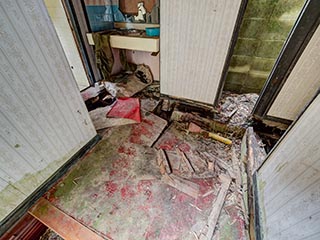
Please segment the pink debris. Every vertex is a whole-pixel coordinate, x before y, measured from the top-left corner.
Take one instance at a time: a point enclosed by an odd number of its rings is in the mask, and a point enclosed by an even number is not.
[[[140,102],[138,98],[118,98],[117,102],[113,107],[107,114],[108,117],[123,118],[131,119],[139,123],[141,122],[140,109]]]
[[[197,125],[191,122],[190,122],[188,130],[191,132],[196,133],[201,133],[203,131],[200,126]]]

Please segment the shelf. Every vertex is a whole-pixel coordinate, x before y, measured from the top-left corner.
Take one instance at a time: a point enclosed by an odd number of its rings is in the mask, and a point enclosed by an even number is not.
[[[140,37],[132,36],[112,35],[110,37],[110,43],[112,48],[116,48],[133,50],[140,51],[155,52],[159,52],[160,48],[160,41],[159,37],[150,37],[138,36]],[[87,33],[87,38],[90,45],[94,45],[93,36],[92,38],[92,33]]]
[[[160,24],[141,23],[140,23],[122,22],[114,22],[114,28],[119,29],[130,29],[145,30],[147,28],[156,28],[160,27]]]

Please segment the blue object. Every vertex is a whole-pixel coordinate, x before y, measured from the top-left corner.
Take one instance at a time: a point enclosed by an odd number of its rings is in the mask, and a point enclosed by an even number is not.
[[[146,35],[151,37],[160,36],[160,28],[146,28]]]

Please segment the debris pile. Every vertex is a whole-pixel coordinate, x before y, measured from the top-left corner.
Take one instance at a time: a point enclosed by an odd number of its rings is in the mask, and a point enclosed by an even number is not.
[[[250,114],[259,95],[253,94],[246,94],[240,95],[228,93],[224,93],[221,101],[216,109],[205,106],[196,107],[191,104],[187,104],[180,101],[166,98],[160,98],[159,89],[159,84],[151,81],[143,82],[147,75],[139,71],[133,77],[122,76],[120,81],[115,79],[114,83],[106,85],[105,89],[116,99],[109,106],[99,106],[89,113],[97,130],[102,129],[103,139],[107,139],[116,132],[126,137],[123,144],[132,143],[148,146],[157,153],[156,160],[156,165],[147,163],[151,166],[158,168],[158,174],[155,179],[159,180],[167,186],[194,199],[190,205],[201,212],[201,219],[194,223],[189,232],[183,239],[219,239],[219,237],[227,236],[230,229],[226,225],[236,229],[232,234],[236,235],[238,239],[248,239],[249,210],[252,206],[247,204],[248,194],[246,171],[249,163],[241,158],[241,138],[250,122]],[[210,196],[212,200],[210,209],[202,211],[200,203]],[[204,193],[201,186],[208,180],[214,183]],[[137,80],[144,85],[136,84]],[[152,129],[152,134],[147,137]],[[255,145],[261,144],[255,141]]]
[[[223,92],[220,102],[217,108],[219,113],[215,116],[217,120],[228,123],[229,125],[246,127],[249,125],[247,121],[250,121],[250,117],[255,104],[258,99],[258,95],[254,93],[246,94],[235,94],[227,92]]]
[[[213,137],[194,123],[190,122],[183,123],[173,121],[169,127],[160,137],[154,146],[158,149],[158,160],[159,170],[162,175],[162,181],[172,187],[196,199],[202,198],[212,194],[216,196],[212,204],[212,211],[206,215],[208,220],[201,225],[201,228],[198,223],[190,233],[197,239],[211,239],[214,235],[224,231],[214,231],[221,228],[220,219],[220,214],[227,215],[230,219],[243,227],[243,236],[238,239],[246,239],[245,234],[247,219],[246,211],[244,206],[243,191],[242,172],[244,168],[240,162],[239,153],[241,140],[237,139],[231,140],[220,136],[216,133]],[[197,179],[215,179],[216,184],[215,187],[203,194],[199,194],[199,185],[194,181]],[[232,215],[225,209],[227,206],[232,213]]]
[[[64,239],[60,237],[60,236],[50,229],[46,229],[48,230],[41,236],[39,240],[64,240]]]
[[[135,72],[131,72],[125,71],[111,77],[112,82],[103,81],[95,83],[95,87],[91,87],[82,92],[81,93],[83,100],[84,100],[96,130],[106,129],[111,127],[137,123],[141,123],[140,114],[140,102],[138,98],[132,98],[132,96],[141,91],[153,82],[152,74],[149,67],[142,64],[137,66]],[[151,108],[155,103],[145,101],[143,108]]]

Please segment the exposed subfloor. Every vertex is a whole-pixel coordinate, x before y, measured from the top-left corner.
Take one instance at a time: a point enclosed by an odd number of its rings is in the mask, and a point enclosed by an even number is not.
[[[210,220],[214,214],[218,217],[218,223],[214,226],[214,234],[212,239],[248,239],[246,227],[246,217],[244,211],[243,185],[241,180],[240,147],[241,139],[232,138],[233,144],[227,145],[202,135],[188,131],[188,123],[175,121],[169,122],[150,112],[142,111],[140,123],[111,127],[101,132],[102,140],[82,159],[77,163],[61,181],[44,196],[54,207],[65,214],[105,239],[133,239],[211,239],[205,238]],[[166,181],[161,170],[159,166],[159,149],[164,150],[165,156],[170,166],[169,173],[177,179],[182,178],[183,186],[175,186]],[[223,183],[221,176],[225,175],[233,179],[223,200],[222,210],[212,214]],[[31,212],[42,221],[46,223],[46,210],[34,208]],[[189,185],[191,189],[183,189],[184,185]],[[59,226],[64,229],[69,226]]]

